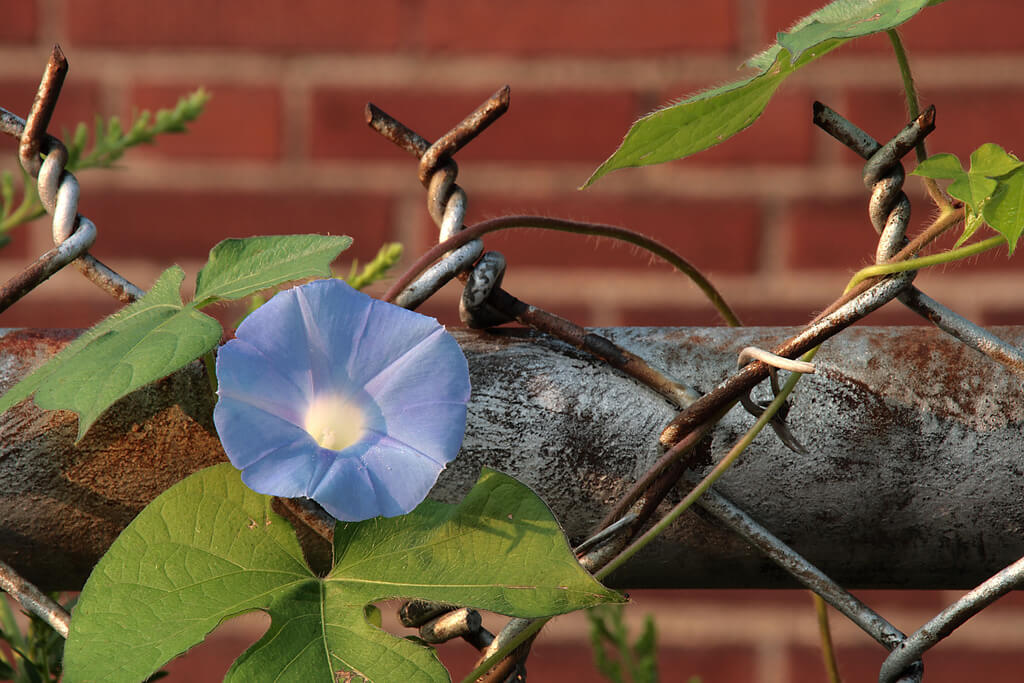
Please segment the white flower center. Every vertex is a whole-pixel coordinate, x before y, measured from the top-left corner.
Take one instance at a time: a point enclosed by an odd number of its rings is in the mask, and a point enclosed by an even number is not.
[[[363,413],[357,404],[338,396],[321,396],[314,400],[306,415],[304,428],[321,447],[333,450],[342,450],[356,443],[363,435],[365,421]]]

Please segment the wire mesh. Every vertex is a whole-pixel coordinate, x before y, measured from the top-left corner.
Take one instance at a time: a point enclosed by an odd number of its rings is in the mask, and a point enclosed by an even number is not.
[[[566,320],[519,301],[501,289],[506,259],[496,252],[484,253],[482,240],[476,238],[452,250],[397,295],[396,303],[413,309],[456,276],[466,284],[459,315],[468,326],[484,328],[516,320],[595,355],[673,401],[682,411],[660,438],[672,457],[657,465],[611,513],[608,523],[577,549],[579,559],[591,572],[599,569],[640,530],[657,501],[687,471],[683,445],[695,446],[720,414],[773,372],[773,359],[754,352],[750,362],[705,395],[665,377],[643,359]],[[84,275],[120,301],[131,302],[145,293],[88,254],[98,228],[77,212],[80,185],[65,167],[68,157],[63,144],[46,132],[68,65],[58,46],[50,57],[38,94],[26,120],[0,108],[0,131],[18,139],[21,165],[36,182],[42,204],[51,218],[54,246],[0,288],[0,311],[5,310],[68,264],[73,262]],[[697,502],[708,514],[748,542],[891,652],[878,674],[881,683],[922,680],[922,655],[956,628],[1024,580],[1024,558],[1014,562],[959,599],[908,637],[718,492],[711,488]],[[814,122],[865,159],[863,178],[871,192],[868,215],[879,236],[876,263],[890,262],[906,249],[910,202],[902,188],[905,175],[900,159],[933,130],[935,111],[929,109],[883,145],[826,106],[815,104]],[[913,285],[915,271],[906,271],[871,283],[807,325],[801,332],[772,351],[776,355],[791,359],[823,342],[887,302],[897,299],[949,334],[1018,374],[1024,374],[1024,353],[930,298]],[[501,116],[509,107],[510,95],[506,85],[433,144],[372,104],[367,106],[367,122],[375,130],[419,159],[418,175],[427,190],[427,209],[439,229],[439,243],[450,239],[465,228],[466,192],[455,182],[459,170],[452,156]],[[496,636],[485,631],[476,612],[449,605],[414,602],[403,605],[400,619],[432,643],[461,637],[487,656],[531,626],[529,620],[514,619]],[[66,635],[68,619],[6,565],[2,565],[3,588],[23,600],[24,605]],[[520,648],[485,680],[511,680],[523,675],[521,663],[529,646]],[[638,500],[644,503],[639,515],[629,510]]]

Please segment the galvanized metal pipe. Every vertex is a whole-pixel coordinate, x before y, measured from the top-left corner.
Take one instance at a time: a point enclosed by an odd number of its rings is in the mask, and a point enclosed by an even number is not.
[[[801,380],[787,422],[810,453],[798,456],[765,432],[715,489],[845,587],[971,588],[1024,554],[1024,514],[1020,483],[1024,468],[1024,389],[1008,370],[932,328],[864,328],[852,328],[826,344],[815,360],[818,372]],[[74,414],[40,411],[28,400],[0,417],[0,558],[42,588],[76,588],[118,532],[148,500],[188,473],[223,459],[211,422],[212,399],[198,363],[117,403],[77,446]],[[664,399],[617,371],[557,341],[524,332],[487,333],[454,331],[468,358],[474,387],[463,453],[443,475],[433,495],[449,502],[461,498],[485,464],[520,478],[546,500],[575,544],[585,539],[608,508],[659,455],[658,436],[675,412]],[[611,577],[614,585],[633,587],[790,587],[797,584],[783,570],[703,511],[689,512],[663,539]],[[748,345],[769,349],[795,332],[786,328],[619,328],[599,331],[617,344],[644,357],[668,375],[706,392],[733,371],[738,353]],[[53,355],[75,334],[68,331],[0,330],[0,391]],[[720,457],[754,420],[734,409],[713,432],[712,458]],[[1024,328],[1000,328],[994,332],[1019,348],[1024,342]]]

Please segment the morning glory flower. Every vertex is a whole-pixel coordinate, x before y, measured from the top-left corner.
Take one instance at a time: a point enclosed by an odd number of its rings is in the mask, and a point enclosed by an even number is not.
[[[243,482],[257,492],[285,497],[313,498],[338,520],[351,521],[407,514],[425,498],[443,468],[457,455],[463,439],[470,388],[467,363],[456,341],[436,320],[372,298],[335,279],[315,281],[279,293],[245,319],[232,339],[219,350],[216,365],[219,398],[214,411],[215,424],[228,458],[242,473]]]

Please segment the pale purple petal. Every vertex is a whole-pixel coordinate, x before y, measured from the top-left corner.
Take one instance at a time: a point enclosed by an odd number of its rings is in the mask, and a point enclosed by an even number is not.
[[[256,491],[273,495],[313,497],[338,519],[355,521],[379,515],[393,516],[410,512],[427,495],[445,464],[455,457],[462,443],[470,387],[466,360],[453,338],[434,320],[373,299],[336,280],[322,280],[283,292],[249,316],[218,356],[219,401],[213,416],[229,459],[243,471],[243,481]]]
[[[307,450],[316,446],[315,442],[305,430],[283,417],[255,408],[251,405],[222,395],[215,407],[214,414],[215,425],[229,459],[238,468],[243,469],[256,461],[281,450],[298,446]]]
[[[309,395],[309,380],[305,381],[304,386],[297,386],[292,380],[301,373],[296,371],[286,374],[281,363],[273,362],[264,354],[244,340],[235,339],[224,345],[218,353],[216,366],[219,394],[222,398],[230,398],[279,416],[301,426]],[[261,372],[253,372],[252,367],[261,367]],[[219,402],[214,413],[221,407]]]

